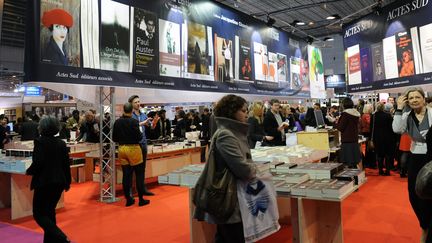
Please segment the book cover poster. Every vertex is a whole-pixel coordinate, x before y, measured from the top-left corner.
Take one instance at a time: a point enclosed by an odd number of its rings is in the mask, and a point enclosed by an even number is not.
[[[272,52],[269,52],[269,67],[267,81],[274,82],[278,82],[277,64],[278,62],[277,54]]]
[[[254,63],[255,79],[258,80],[265,81],[267,80],[269,67],[268,66],[268,57],[267,46],[260,43],[254,42]]]
[[[134,30],[134,43],[135,49],[134,64],[136,73],[143,73],[147,74],[156,75],[158,62],[157,61],[157,54],[158,34],[156,33],[157,29],[158,21],[156,14],[137,8],[132,8],[133,15],[134,21],[133,20]]]
[[[287,82],[287,56],[283,54],[277,53],[277,71],[278,81],[281,82]]]
[[[382,43],[376,43],[371,45],[372,64],[373,78],[374,81],[384,80],[385,78],[384,67],[383,50]]]
[[[361,48],[360,51],[361,65],[361,69],[362,83],[369,83],[373,81],[371,59],[370,52],[369,48]]]
[[[322,58],[322,54],[320,49],[316,47],[309,45],[308,48],[309,73],[311,99],[312,98],[326,98],[325,84],[324,77],[324,68]]]
[[[414,53],[413,54],[412,40],[409,32],[407,31],[403,31],[405,32],[400,32],[396,34],[396,38],[397,56],[398,60],[397,62],[399,74],[399,77],[411,76],[415,74]]]
[[[384,39],[383,40],[383,51],[384,61],[385,73],[386,79],[398,78],[399,74],[397,62],[396,39],[395,36],[391,36]]]
[[[301,59],[293,56],[293,57],[290,58],[290,73],[291,85],[291,89],[297,90],[301,88],[302,86],[301,77],[300,79],[301,71]]]
[[[360,56],[360,52],[359,45],[355,45],[347,48],[348,60],[348,81],[349,85],[358,84],[360,84],[362,79],[361,78],[361,71]]]
[[[80,51],[81,46],[80,35],[80,1],[52,0],[41,0],[40,39],[41,61],[48,64],[58,65],[80,67],[81,54]]]
[[[161,76],[180,77],[181,75],[181,59],[180,52],[181,54],[180,45],[180,25],[176,23],[161,19],[159,19],[159,72]]]
[[[245,81],[253,81],[252,78],[252,73],[251,52],[251,46],[249,41],[242,39],[240,39],[237,35],[235,38],[236,61],[235,76],[236,80]]]
[[[82,51],[83,67],[85,68],[100,69],[100,62],[99,39],[99,6],[98,1],[90,0],[81,0],[81,29]]]
[[[184,77],[191,78],[197,78],[209,80],[214,80],[213,62],[213,58],[212,52],[213,52],[211,27],[207,27],[201,24],[191,22],[187,22],[187,44],[187,59],[185,63],[186,68],[187,72]]]
[[[302,58],[300,60],[300,86],[302,91],[310,91],[310,87],[309,70],[309,65],[307,60]]]
[[[124,4],[109,0],[101,0],[101,26],[100,55],[101,69],[105,70],[125,72],[131,72],[130,61],[130,37],[129,26],[130,22],[129,11],[129,6]]]
[[[432,55],[432,22],[431,24],[425,25],[420,27],[420,43],[421,51],[423,59],[423,72],[425,73],[432,72],[432,58],[430,58]]]
[[[419,34],[418,29],[417,27],[413,27],[410,29],[411,37],[412,41],[413,55],[415,66],[415,72],[416,74],[420,74],[423,73],[422,57],[421,55],[419,39]]]
[[[216,65],[215,80],[222,82],[232,82],[234,78],[233,71],[233,44],[231,40],[220,37],[215,34],[215,59]]]

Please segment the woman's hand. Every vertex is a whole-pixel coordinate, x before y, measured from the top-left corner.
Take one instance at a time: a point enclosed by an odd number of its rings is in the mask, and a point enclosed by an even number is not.
[[[401,96],[399,96],[397,100],[397,109],[402,110],[406,104],[408,100],[407,97],[408,96],[403,95]]]
[[[271,141],[275,138],[272,136],[266,136],[264,137],[266,141]]]

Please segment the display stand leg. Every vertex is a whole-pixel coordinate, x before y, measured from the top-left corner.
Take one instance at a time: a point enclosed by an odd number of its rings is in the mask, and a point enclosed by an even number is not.
[[[326,243],[330,242],[335,243],[342,243],[343,241],[342,219],[341,214],[341,202],[327,201],[298,198],[291,198],[293,234],[293,243]]]

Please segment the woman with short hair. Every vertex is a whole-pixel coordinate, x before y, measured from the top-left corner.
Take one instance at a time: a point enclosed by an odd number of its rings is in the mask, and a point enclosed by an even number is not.
[[[63,191],[68,191],[70,187],[71,181],[69,154],[68,149],[64,141],[54,136],[59,132],[60,124],[58,120],[52,116],[44,116],[39,123],[39,132],[41,136],[34,140],[34,145],[32,162],[31,166],[27,169],[26,174],[32,175],[30,190],[34,190],[33,203],[33,216],[38,225],[44,229],[44,243],[51,242],[70,242],[65,234],[56,224],[56,218],[55,209]]]
[[[421,226],[422,230],[421,242],[432,242],[432,233],[430,233],[432,229],[432,201],[419,198],[416,193],[415,188],[418,173],[423,166],[429,162],[427,154],[432,153],[432,151],[428,151],[427,140],[428,131],[432,124],[432,109],[426,106],[424,91],[419,87],[414,87],[408,89],[404,94],[397,99],[397,109],[396,109],[392,125],[393,131],[400,134],[407,132],[412,141],[411,146],[408,167],[408,184],[409,200]]]

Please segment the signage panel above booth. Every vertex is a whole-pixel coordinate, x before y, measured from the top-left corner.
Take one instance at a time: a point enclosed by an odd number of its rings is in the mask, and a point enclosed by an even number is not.
[[[26,81],[50,82],[163,89],[288,96],[310,97],[310,92],[324,87],[322,58],[320,49],[309,46],[314,58],[308,61],[308,46],[306,42],[290,39],[288,33],[271,28],[249,16],[211,1],[183,1],[175,0],[153,1],[142,1],[82,0],[78,1],[56,0],[27,1],[31,10],[30,22],[34,25],[29,27],[26,54]],[[312,73],[315,78],[314,85],[310,85],[309,77]],[[317,68],[309,71],[310,64]]]
[[[432,77],[432,14],[432,1],[426,0],[401,0],[387,6],[380,11],[380,15],[372,14],[344,27],[344,46],[346,51],[348,92],[354,92],[393,88],[407,86],[427,84],[431,83]]]

